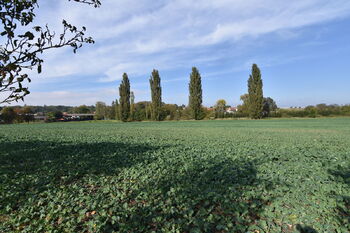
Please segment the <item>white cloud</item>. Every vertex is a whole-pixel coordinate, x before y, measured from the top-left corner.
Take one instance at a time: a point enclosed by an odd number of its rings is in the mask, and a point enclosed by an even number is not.
[[[26,97],[24,102],[12,103],[11,105],[55,105],[78,106],[83,104],[90,105],[94,105],[98,101],[102,101],[108,104],[110,104],[112,100],[116,99],[119,93],[117,88],[102,88],[98,89],[70,91],[63,91],[41,92],[34,92],[27,96]],[[132,89],[135,95],[135,101],[148,100],[150,97],[150,92],[148,91],[137,89]]]
[[[229,0],[192,0],[154,1],[122,0],[120,1],[104,1],[101,8],[96,9],[62,1],[55,5],[46,3],[38,14],[39,16],[38,22],[48,21],[59,32],[59,19],[64,18],[78,25],[87,25],[88,33],[94,36],[98,44],[82,51],[77,55],[64,54],[49,56],[45,65],[46,69],[43,76],[48,77],[77,74],[91,74],[95,73],[100,76],[105,76],[108,81],[117,80],[123,72],[130,72],[136,75],[142,75],[149,72],[150,66],[168,69],[178,65],[178,61],[169,63],[176,52],[182,51],[190,54],[191,50],[227,41],[237,42],[244,37],[255,37],[269,33],[278,32],[280,36],[288,38],[298,35],[292,30],[310,25],[350,15],[350,2],[346,0],[297,0],[290,2],[274,0],[239,0],[235,1]],[[190,63],[199,57],[193,57],[186,61]],[[148,54],[160,53],[153,56],[151,62]]]
[[[25,97],[25,102],[15,102],[10,105],[21,105],[25,104],[30,105],[57,105],[78,106],[83,104],[90,105],[94,105],[98,101],[104,101],[109,104],[111,100],[115,99],[118,93],[116,88],[112,88],[108,89],[104,88],[105,89],[93,90],[66,91],[39,92],[34,92],[29,95]]]
[[[131,76],[145,76],[147,79],[153,67],[160,70],[171,70],[182,68],[190,69],[192,65],[201,65],[206,66],[223,58],[227,54],[220,54],[215,50],[215,46],[225,43],[235,44],[238,48],[241,43],[250,39],[256,39],[264,35],[273,33],[285,39],[296,37],[300,35],[296,30],[312,25],[348,16],[350,15],[350,0],[297,0],[291,1],[269,0],[158,0],[104,0],[101,8],[94,8],[66,1],[40,1],[41,7],[36,22],[42,25],[48,24],[58,33],[62,30],[61,19],[66,19],[76,25],[87,26],[87,35],[92,35],[97,42],[95,45],[87,45],[75,55],[67,49],[59,50],[45,55],[45,61],[41,77],[50,78],[65,76],[82,75],[93,75],[98,78],[95,82],[109,82],[119,80],[125,71]],[[94,102],[100,98],[99,93],[93,93],[49,92],[47,93],[33,93],[27,97],[28,101],[40,103],[56,103],[65,104]],[[209,50],[201,55],[200,50]],[[42,95],[48,97],[43,100]]]

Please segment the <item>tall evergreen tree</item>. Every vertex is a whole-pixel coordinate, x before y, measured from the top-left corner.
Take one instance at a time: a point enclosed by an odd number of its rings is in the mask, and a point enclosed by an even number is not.
[[[151,104],[146,103],[145,110],[145,116],[147,120],[151,119],[151,115],[152,109],[151,108]]]
[[[128,77],[129,76],[125,73],[124,72],[122,81],[119,88],[120,101],[119,99],[120,107],[120,120],[124,121],[124,122],[128,121],[128,120],[130,116],[130,83]]]
[[[190,76],[189,91],[189,106],[191,111],[191,115],[193,119],[198,120],[202,119],[203,115],[202,108],[202,92],[201,77],[199,72],[197,68],[193,66],[192,71],[192,72]]]
[[[120,106],[118,100],[116,100],[115,103],[115,115],[116,113],[115,118],[116,120],[120,120],[121,119],[120,114]]]
[[[150,81],[151,92],[152,106],[152,111],[151,116],[152,114],[152,120],[159,121],[161,120],[162,101],[161,96],[161,81],[158,70],[156,70],[154,69],[152,73],[149,81]]]
[[[131,92],[130,97],[130,120],[133,121],[134,121],[135,107],[135,102],[134,104],[135,100],[135,97],[133,92]]]
[[[256,64],[253,64],[252,69],[252,73],[249,78],[248,81],[248,102],[249,116],[253,119],[258,119],[262,118],[263,114],[263,104],[264,100],[263,95],[263,85],[261,77],[261,73],[260,70]]]

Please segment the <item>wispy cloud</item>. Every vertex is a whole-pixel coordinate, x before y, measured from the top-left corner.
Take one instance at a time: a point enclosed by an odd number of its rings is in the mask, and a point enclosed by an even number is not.
[[[87,46],[74,55],[68,49],[53,52],[45,56],[44,70],[40,77],[51,78],[79,75],[96,75],[96,82],[114,82],[120,79],[124,71],[133,77],[145,77],[140,82],[147,80],[152,69],[156,68],[162,71],[176,71],[185,69],[189,72],[192,65],[204,67],[217,66],[230,55],[232,57],[244,52],[238,50],[247,41],[258,40],[263,36],[273,34],[285,40],[297,38],[303,32],[299,30],[308,26],[346,17],[350,15],[350,0],[298,0],[290,1],[268,0],[200,0],[119,0],[117,1],[103,1],[102,8],[96,9],[66,1],[40,1],[41,5],[36,22],[40,24],[48,24],[57,32],[61,31],[60,19],[64,18],[76,25],[85,25],[88,29],[88,34],[93,36],[96,40],[96,44]],[[179,80],[174,77],[164,78],[164,83]],[[271,59],[265,62],[269,66],[276,62],[284,62]],[[253,62],[250,57],[238,63],[245,64]],[[229,51],[225,48],[230,46],[235,48],[234,52]],[[64,96],[64,92],[58,92],[51,95]],[[84,95],[77,95],[79,99]],[[93,98],[87,94],[87,98]]]
[[[25,102],[30,105],[61,105],[76,106],[84,104],[90,105],[94,104],[98,101],[106,101],[108,104],[112,100],[116,99],[117,94],[117,89],[108,89],[104,88],[97,91],[95,90],[88,90],[66,91],[39,92],[34,92],[27,96]]]
[[[44,75],[49,77],[59,75],[102,73],[106,76],[106,80],[117,80],[121,73],[127,71],[137,75],[142,75],[148,72],[150,66],[160,66],[165,69],[172,69],[172,63],[176,66],[178,62],[171,62],[171,58],[180,51],[191,54],[192,50],[221,43],[227,41],[234,43],[246,37],[255,38],[264,34],[277,32],[283,37],[295,36],[294,29],[331,20],[349,15],[350,9],[350,2],[346,0],[298,0],[290,2],[271,0],[262,1],[258,0],[240,0],[236,1],[224,0],[184,1],[186,0],[161,1],[147,0],[143,1],[133,0],[123,0],[119,1],[105,1],[100,9],[93,9],[60,1],[60,3],[46,3],[38,14],[38,22],[46,22],[49,18],[49,25],[53,25],[56,31],[61,30],[57,19],[64,18],[78,25],[86,25],[90,34],[99,42],[94,47],[90,46],[88,50],[82,50],[80,55],[72,56],[67,59],[60,59],[67,56],[66,53],[49,57]],[[188,62],[199,63],[195,60],[203,59],[202,63],[206,62],[204,58],[190,57]],[[149,54],[156,54],[150,58]]]

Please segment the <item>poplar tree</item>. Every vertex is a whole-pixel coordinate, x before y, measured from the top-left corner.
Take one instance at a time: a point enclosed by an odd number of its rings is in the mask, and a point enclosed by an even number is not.
[[[121,119],[120,116],[120,106],[118,100],[116,100],[115,103],[115,111],[116,115],[115,118],[116,120],[120,120]]]
[[[147,120],[149,120],[151,115],[151,112],[152,110],[150,106],[152,105],[147,103],[146,102],[145,111],[145,116]]]
[[[135,97],[133,92],[131,92],[130,97],[130,120],[133,121],[134,121],[135,111],[135,106],[134,101],[135,103]]]
[[[120,107],[120,120],[122,120],[124,122],[128,121],[128,120],[130,116],[130,83],[128,77],[128,76],[125,72],[123,75],[123,78],[119,88],[119,93],[120,97],[119,101]]]
[[[252,73],[249,78],[248,81],[248,102],[249,116],[253,119],[258,119],[262,118],[263,114],[263,104],[264,100],[263,95],[263,85],[261,77],[261,73],[260,70],[256,64],[253,64],[252,69]]]
[[[197,68],[193,66],[192,71],[191,75],[190,73],[189,93],[189,105],[191,112],[192,119],[199,120],[203,117],[202,108],[202,92],[201,77],[199,72]]]
[[[151,112],[152,120],[159,121],[161,120],[161,110],[162,105],[161,92],[161,81],[158,70],[156,70],[154,69],[152,73],[149,82],[150,80],[151,96],[152,102],[151,106],[152,110]]]

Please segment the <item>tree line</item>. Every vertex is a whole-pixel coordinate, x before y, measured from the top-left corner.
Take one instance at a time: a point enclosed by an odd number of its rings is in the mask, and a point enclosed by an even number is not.
[[[264,97],[263,92],[263,84],[261,72],[257,65],[253,64],[252,69],[247,82],[247,93],[240,96],[242,104],[237,106],[233,111],[226,111],[231,108],[224,99],[219,99],[214,106],[207,108],[202,105],[202,99],[203,93],[201,80],[201,76],[197,68],[193,67],[190,74],[188,87],[189,93],[189,98],[188,105],[165,104],[162,100],[162,95],[161,78],[158,70],[153,70],[150,75],[149,82],[151,93],[151,101],[143,101],[135,103],[135,95],[131,90],[130,81],[127,74],[124,72],[119,88],[119,98],[114,101],[109,106],[102,102],[97,102],[95,106],[89,106],[83,105],[75,107],[65,106],[21,106],[0,108],[0,122],[7,123],[18,122],[16,123],[28,122],[34,119],[31,116],[35,113],[47,116],[48,121],[54,121],[62,117],[62,112],[73,113],[94,113],[96,120],[140,121],[150,120],[154,121],[173,120],[188,120],[192,119],[199,120],[204,119],[227,118],[246,118],[259,119],[269,117],[308,117],[331,116],[350,116],[350,105],[332,105],[320,104],[303,108],[292,107],[287,109],[278,108],[276,102],[270,97]]]
[[[63,113],[89,114],[93,114],[97,108],[93,105],[89,106],[85,105],[75,106],[77,107],[60,105],[56,106],[30,106],[24,105],[26,106],[0,107],[0,122],[6,123],[8,124],[13,123],[17,123],[30,122],[35,120],[34,115],[45,117],[47,122],[54,122],[63,117]]]
[[[87,106],[83,105],[78,107],[56,106],[50,106],[0,107],[0,122],[23,122],[23,116],[38,113],[47,115],[54,119],[61,116],[63,112],[74,113],[92,113],[96,111],[96,119],[116,119],[124,121],[145,120],[153,120],[157,121],[166,120],[227,118],[228,117],[249,117],[255,119],[260,119],[266,117],[307,117],[330,116],[350,116],[350,108],[348,104],[343,106],[322,104],[301,108],[279,109],[272,98],[263,96],[262,82],[260,70],[255,63],[252,68],[252,72],[248,80],[248,93],[241,96],[242,104],[238,106],[235,112],[225,111],[229,107],[224,99],[218,100],[215,106],[208,108],[202,107],[202,95],[201,78],[197,68],[193,68],[190,78],[189,91],[189,102],[187,106],[183,105],[168,104],[162,103],[161,81],[157,69],[152,72],[150,83],[152,95],[150,101],[134,103],[135,97],[130,90],[130,84],[127,74],[123,75],[123,82],[125,77],[125,82],[121,83],[120,90],[121,96],[109,106],[102,102],[98,102],[95,106]],[[0,54],[0,93],[5,96],[0,103],[10,103],[14,101],[23,100],[26,95],[30,93],[26,84],[32,81],[26,71],[35,70],[41,74],[43,59],[40,55],[47,50],[65,47],[72,47],[74,54],[83,44],[94,43],[92,38],[86,36],[86,27],[80,29],[62,19],[63,32],[56,34],[49,29],[47,25],[35,25],[35,11],[39,6],[39,0],[31,1],[0,1],[1,12],[0,17],[2,24],[0,35],[4,42]],[[96,7],[101,5],[100,0],[73,0],[78,2]]]
[[[134,94],[130,90],[130,82],[127,74],[124,73],[119,89],[119,102],[117,100],[112,103],[112,109],[114,109],[115,119],[123,121],[148,120],[160,121],[166,119],[167,116],[170,119],[190,119],[199,120],[207,118],[224,118],[227,106],[225,100],[218,100],[214,108],[206,108],[202,105],[203,99],[203,93],[202,89],[201,76],[197,68],[193,67],[190,75],[189,88],[189,101],[187,106],[167,105],[162,102],[162,96],[161,79],[158,70],[153,70],[149,79],[151,94],[151,103],[146,101],[134,104]],[[242,113],[253,119],[259,119],[268,116],[272,110],[278,109],[276,103],[270,98],[263,98],[263,86],[260,69],[254,63],[252,67],[252,72],[248,80],[248,94],[244,95],[243,104],[240,108]],[[107,119],[112,115],[107,113],[114,112],[101,102],[96,103],[96,119]]]
[[[108,106],[102,102],[96,102],[96,112],[95,116],[97,120],[104,119],[116,119],[124,122],[131,121],[137,121],[148,120],[161,121],[166,119],[170,120],[191,119],[199,120],[205,118],[206,114],[206,110],[202,105],[202,92],[201,77],[197,68],[193,66],[190,76],[189,90],[190,94],[188,107],[183,105],[179,106],[175,104],[165,104],[162,100],[162,94],[161,79],[159,73],[159,71],[154,69],[151,74],[149,81],[151,92],[151,101],[144,101],[135,103],[134,98],[135,100],[134,94],[130,89],[130,82],[127,74],[125,72],[119,87],[119,102],[118,99],[112,102],[112,106]]]
[[[28,107],[26,108],[30,108],[33,113],[46,114],[50,112],[55,112],[60,111],[58,112],[77,113],[94,113],[96,109],[94,105],[87,106],[87,105],[74,106],[56,105],[33,106],[26,105],[24,106],[18,106],[20,105],[16,106],[12,106],[12,107],[15,111],[19,111],[23,108]],[[0,113],[2,109],[3,109],[0,105]]]
[[[127,74],[125,72],[119,87],[119,100],[113,101],[111,107],[102,102],[96,103],[96,119],[114,119],[124,121],[136,121],[151,120],[155,121],[170,120],[188,120],[192,119],[199,120],[204,119],[227,118],[244,118],[259,119],[269,117],[306,117],[331,116],[350,115],[350,105],[341,106],[320,104],[316,106],[309,106],[305,108],[291,109],[280,109],[271,97],[264,97],[263,92],[263,82],[261,72],[257,65],[253,63],[247,84],[247,93],[240,96],[242,104],[237,106],[234,112],[226,110],[232,106],[227,105],[225,100],[219,99],[214,106],[207,108],[202,105],[202,96],[203,94],[201,80],[201,76],[197,68],[193,66],[189,79],[189,101],[187,106],[183,105],[169,104],[162,102],[162,96],[161,79],[158,70],[153,70],[149,79],[151,94],[151,101],[145,101],[134,103],[134,95],[130,88],[130,82]]]

